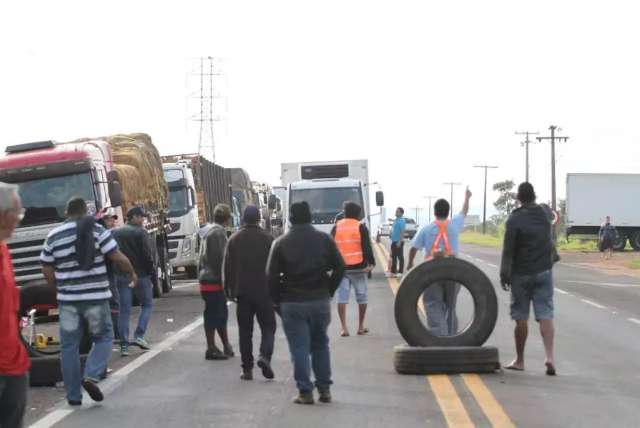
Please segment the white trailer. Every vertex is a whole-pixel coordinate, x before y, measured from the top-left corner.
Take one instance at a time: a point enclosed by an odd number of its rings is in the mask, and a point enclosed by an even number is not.
[[[640,174],[574,174],[567,174],[566,224],[567,228],[567,236],[579,234],[584,235],[597,235],[600,227],[606,216],[610,216],[612,223],[616,228],[619,235],[614,249],[621,250],[625,248],[627,239],[635,250],[640,250]]]
[[[341,213],[343,202],[350,201],[358,203],[362,208],[362,219],[370,229],[370,220],[368,160],[349,160],[344,161],[309,162],[287,163],[281,165],[281,176],[282,186],[286,188],[283,213],[285,228],[288,228],[288,214],[290,205],[295,202],[306,201],[310,204],[312,213],[312,223],[317,229],[329,233],[337,217]],[[376,205],[383,206],[383,196],[381,191],[376,193]]]

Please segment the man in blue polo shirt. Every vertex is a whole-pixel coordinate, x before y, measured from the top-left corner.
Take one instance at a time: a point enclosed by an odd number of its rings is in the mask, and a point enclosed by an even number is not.
[[[439,199],[434,205],[434,212],[436,219],[433,223],[424,226],[414,238],[409,255],[408,270],[414,266],[414,260],[418,250],[423,249],[426,261],[441,256],[448,256],[453,257],[457,256],[459,249],[459,235],[464,227],[464,221],[469,209],[469,201],[472,194],[467,187],[462,211],[448,220],[450,209],[449,202],[444,199]],[[427,316],[428,327],[437,335],[442,336],[457,334],[457,317],[455,313],[455,307],[460,285],[454,283],[446,282],[441,284],[433,284],[426,289],[423,296],[423,300]]]
[[[398,207],[395,214],[396,218],[393,224],[390,236],[391,242],[391,259],[389,269],[390,273],[389,276],[394,276],[401,277],[404,270],[404,232],[406,228],[406,221],[403,216],[404,214],[404,208]]]

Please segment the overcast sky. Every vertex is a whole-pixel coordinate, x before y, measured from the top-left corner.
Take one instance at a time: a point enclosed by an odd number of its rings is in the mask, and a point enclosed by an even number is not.
[[[280,162],[369,158],[371,180],[381,182],[389,205],[424,205],[423,195],[449,195],[443,181],[460,181],[475,191],[472,212],[481,213],[483,173],[472,165],[486,162],[500,167],[490,172],[489,184],[503,179],[524,180],[524,152],[514,131],[536,130],[548,135],[549,124],[559,125],[570,140],[558,148],[558,178],[561,197],[568,172],[640,172],[640,129],[637,125],[640,99],[640,73],[638,9],[633,2],[487,1],[426,2],[330,1],[294,1],[162,2],[99,2],[2,2],[0,12],[0,146],[45,139],[61,140],[126,132],[146,132],[152,136],[162,154],[196,151],[198,139],[188,118],[196,112],[188,98],[194,87],[190,58],[209,55],[223,59],[218,66],[226,73],[219,83],[219,114],[224,120],[217,123],[217,161],[224,166],[243,166],[254,179],[279,184]],[[550,197],[550,156],[548,143],[531,146],[531,179],[543,201]],[[456,193],[456,210],[462,194],[461,187]]]

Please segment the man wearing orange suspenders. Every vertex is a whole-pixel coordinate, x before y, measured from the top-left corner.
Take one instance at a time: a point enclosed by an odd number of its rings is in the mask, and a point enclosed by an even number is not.
[[[338,220],[331,233],[342,256],[346,266],[346,272],[337,291],[338,311],[341,322],[341,337],[349,336],[346,320],[346,307],[349,301],[350,290],[353,286],[359,309],[359,325],[357,333],[361,335],[368,333],[368,329],[364,327],[364,322],[367,305],[367,276],[376,264],[371,245],[370,235],[366,225],[360,222],[362,209],[358,204],[351,202],[344,202],[344,219]]]
[[[458,254],[459,242],[459,235],[464,227],[464,221],[469,209],[469,201],[472,194],[467,188],[465,192],[465,198],[462,210],[459,214],[448,220],[450,209],[449,202],[440,198],[434,205],[435,221],[421,229],[412,242],[412,246],[410,250],[408,268],[412,269],[417,251],[423,248],[425,255],[425,260],[430,260],[436,257],[454,257]],[[430,330],[435,334],[441,336],[455,335],[459,327],[455,310],[460,285],[448,281],[443,283],[430,285],[424,292],[423,301],[427,317],[427,323]]]

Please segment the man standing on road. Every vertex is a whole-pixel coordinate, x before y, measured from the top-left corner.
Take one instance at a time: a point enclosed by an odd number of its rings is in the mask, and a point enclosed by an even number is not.
[[[97,384],[106,369],[112,345],[113,333],[108,301],[111,296],[105,263],[105,258],[110,259],[119,270],[127,274],[130,282],[135,282],[137,277],[128,259],[120,252],[111,232],[96,223],[94,218],[87,215],[87,205],[82,198],[72,198],[67,205],[67,221],[49,233],[40,256],[44,276],[49,287],[56,289],[59,309],[62,372],[68,403],[74,406],[82,405],[81,385],[94,401],[103,401],[103,395]],[[85,364],[84,376],[82,378],[79,354],[79,344],[85,323],[93,340],[93,345]]]
[[[120,340],[119,320],[120,312],[120,304],[119,302],[120,298],[113,266],[109,259],[105,259],[110,290],[112,295],[109,302],[114,333],[114,339],[119,342]],[[98,223],[103,226],[107,230],[112,230],[115,226],[118,217],[113,208],[110,207],[105,209],[96,216]]]
[[[423,248],[426,261],[440,256],[453,257],[457,256],[459,249],[459,235],[464,227],[464,221],[469,209],[469,201],[472,194],[467,187],[461,212],[449,221],[450,203],[444,199],[438,199],[434,205],[434,213],[436,220],[432,223],[422,228],[414,238],[410,251],[408,269],[413,268],[414,260],[418,250]],[[426,289],[423,295],[423,302],[425,309],[429,328],[436,336],[447,336],[457,334],[458,330],[458,321],[456,313],[456,303],[460,285],[449,281],[438,284],[433,284]]]
[[[345,337],[350,336],[346,320],[346,310],[350,295],[350,289],[354,288],[359,310],[359,320],[358,335],[365,335],[369,330],[363,326],[367,307],[367,276],[375,266],[375,262],[369,232],[365,224],[360,223],[361,208],[358,204],[351,202],[344,202],[344,219],[338,220],[331,233],[346,265],[346,272],[338,289],[338,312],[342,327],[341,336]]]
[[[515,332],[516,358],[506,369],[524,371],[524,352],[528,331],[528,321],[531,303],[533,303],[535,318],[539,323],[546,356],[546,374],[552,376],[556,374],[553,351],[554,331],[553,319],[554,315],[552,270],[553,252],[552,227],[547,214],[543,207],[535,203],[536,197],[533,186],[526,182],[519,185],[517,197],[522,206],[509,215],[506,225],[500,273],[501,284],[504,290],[511,291],[511,317],[516,323]]]
[[[389,268],[390,272],[389,276],[402,277],[404,270],[404,234],[406,227],[406,222],[403,216],[404,214],[404,208],[398,207],[395,214],[396,218],[393,224],[390,237],[391,243],[391,259]]]
[[[30,361],[25,348],[19,337],[18,312],[20,307],[19,300],[20,294],[15,282],[11,257],[6,242],[11,236],[24,214],[17,192],[18,187],[0,182],[0,352],[0,427],[13,428],[19,428],[23,426],[23,418],[27,402],[28,376]]]
[[[331,300],[345,272],[344,263],[333,239],[328,235],[315,229],[311,224],[311,213],[307,201],[291,204],[290,219],[292,226],[289,232],[275,241],[270,252],[267,271],[270,290],[274,303],[280,306],[283,324],[294,366],[294,375],[299,393],[293,402],[297,404],[314,404],[313,392],[314,386],[310,379],[312,366],[314,371],[320,402],[331,403],[330,385],[332,384],[329,342],[327,331],[331,318]]]
[[[226,247],[224,259],[224,288],[228,298],[237,301],[237,318],[239,333],[240,350],[242,361],[241,380],[253,380],[252,370],[254,363],[252,340],[254,324],[254,317],[256,317],[261,331],[260,353],[257,364],[266,379],[274,379],[274,374],[270,363],[273,352],[276,327],[275,313],[269,292],[266,276],[266,269],[268,256],[273,240],[272,236],[259,226],[260,218],[260,211],[256,206],[250,205],[245,208],[242,228],[231,236]]]
[[[134,268],[138,279],[132,288],[127,277],[121,272],[116,272],[116,282],[120,298],[120,315],[119,319],[120,335],[120,354],[124,357],[129,355],[130,333],[129,329],[130,317],[134,292],[140,304],[140,311],[137,328],[134,333],[134,343],[144,350],[150,349],[150,345],[144,338],[151,317],[153,304],[153,285],[151,279],[155,269],[154,255],[149,236],[143,225],[147,215],[142,207],[133,207],[127,211],[127,225],[114,230],[113,234],[121,250],[130,261]]]
[[[611,259],[614,245],[617,233],[615,227],[611,223],[610,216],[606,216],[605,223],[601,227],[599,231],[599,243],[600,249],[603,253],[603,259]]]
[[[205,355],[205,360],[224,360],[235,355],[228,339],[227,325],[228,317],[228,308],[223,283],[223,260],[228,239],[225,227],[229,224],[231,217],[231,211],[229,206],[225,204],[218,204],[214,209],[214,223],[208,230],[200,249],[199,272],[200,294],[205,303],[204,315],[204,327],[207,344],[207,349]],[[217,331],[223,346],[223,352],[215,346],[215,335]]]

